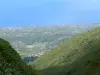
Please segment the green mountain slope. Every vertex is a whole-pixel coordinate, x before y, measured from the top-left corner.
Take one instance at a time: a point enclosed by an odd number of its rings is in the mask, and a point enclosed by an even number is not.
[[[0,75],[36,75],[30,66],[27,66],[21,59],[19,55],[11,46],[8,42],[0,38]]]
[[[49,52],[46,52],[44,55],[37,59],[34,63],[30,63],[30,65],[31,65],[37,69],[43,72],[44,75],[100,75],[100,28],[96,28],[96,29],[91,30],[82,34],[80,34],[73,38],[67,42],[66,41],[61,44],[53,50]]]

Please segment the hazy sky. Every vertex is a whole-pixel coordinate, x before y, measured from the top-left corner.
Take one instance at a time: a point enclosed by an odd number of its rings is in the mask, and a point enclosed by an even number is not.
[[[94,23],[100,23],[100,0],[0,0],[0,26],[18,26],[22,25],[20,26],[29,25],[50,25],[67,24],[73,24]]]

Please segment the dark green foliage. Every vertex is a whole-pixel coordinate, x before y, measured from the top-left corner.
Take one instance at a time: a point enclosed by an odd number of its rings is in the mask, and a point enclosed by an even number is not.
[[[0,75],[35,75],[33,71],[34,71],[31,67],[26,65],[21,59],[19,55],[11,46],[8,42],[0,38]]]
[[[57,47],[51,51],[50,52],[46,52],[44,55],[37,59],[34,63],[30,63],[30,65],[35,66],[35,68],[43,72],[44,75],[99,75],[100,73],[100,28],[95,28],[97,29],[91,30],[82,34],[80,34],[73,38],[67,42],[66,41],[61,44]]]

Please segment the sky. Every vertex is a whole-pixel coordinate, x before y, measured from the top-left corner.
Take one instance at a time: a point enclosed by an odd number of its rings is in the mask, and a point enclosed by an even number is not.
[[[72,24],[81,24],[96,23],[100,23],[100,0],[0,0],[0,26],[17,26],[34,25],[55,25]]]

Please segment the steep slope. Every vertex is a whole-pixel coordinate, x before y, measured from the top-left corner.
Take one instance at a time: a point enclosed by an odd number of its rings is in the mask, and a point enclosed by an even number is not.
[[[11,46],[8,42],[0,38],[0,75],[35,75],[34,72],[30,66],[28,66],[23,62],[18,54]]]
[[[31,65],[37,69],[42,71],[44,74],[45,75],[100,75],[100,28],[96,28],[96,29],[91,30],[82,34],[80,34],[73,38],[71,40],[66,43],[66,41],[61,44],[61,45],[57,47],[53,50],[49,52],[46,53],[38,59],[33,63],[30,63],[30,65]]]

